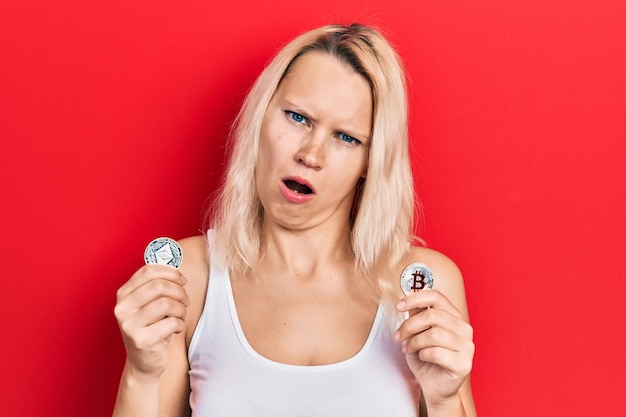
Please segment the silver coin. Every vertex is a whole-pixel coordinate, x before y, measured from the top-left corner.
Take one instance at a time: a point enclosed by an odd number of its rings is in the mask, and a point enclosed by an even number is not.
[[[182,249],[176,241],[170,238],[164,237],[160,237],[149,243],[144,253],[144,259],[146,264],[155,264],[168,265],[177,268],[181,265],[183,257]]]
[[[433,274],[429,267],[424,264],[418,263],[412,263],[405,268],[401,275],[400,282],[401,288],[405,295],[425,289],[431,289],[434,284]]]

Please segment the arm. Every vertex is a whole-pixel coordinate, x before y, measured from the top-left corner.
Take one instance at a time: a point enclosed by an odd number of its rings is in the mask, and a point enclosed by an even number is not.
[[[188,401],[189,395],[188,366],[183,338],[179,334],[172,337],[168,351],[168,363],[163,373],[157,378],[147,377],[135,370],[135,366],[127,359],[121,378],[113,416],[135,416],[139,417],[146,416],[154,417],[159,416],[170,416],[177,417],[190,416]],[[178,354],[182,348],[177,345],[182,345],[183,355]]]
[[[433,272],[435,279],[435,289],[413,293],[402,298],[397,305],[398,310],[402,312],[409,311],[409,317],[400,327],[396,333],[396,340],[403,342],[403,350],[407,356],[407,363],[420,385],[429,417],[440,416],[476,416],[469,375],[471,370],[474,351],[473,330],[470,324],[462,276],[455,264],[445,256],[433,250],[422,248],[412,248],[410,255],[410,262],[418,261],[429,265]]]
[[[169,416],[180,417],[190,415],[188,399],[190,390],[188,372],[187,345],[202,309],[207,275],[206,241],[202,236],[179,241],[184,253],[184,261],[179,270],[166,266],[150,265],[142,267],[119,290],[115,312],[127,352],[127,358],[121,378],[113,417]]]

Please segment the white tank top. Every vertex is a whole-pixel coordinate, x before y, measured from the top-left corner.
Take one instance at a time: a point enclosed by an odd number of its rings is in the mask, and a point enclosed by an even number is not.
[[[401,417],[417,416],[419,389],[407,365],[398,343],[392,339],[392,332],[384,317],[383,308],[379,308],[367,340],[357,355],[338,363],[316,366],[301,366],[278,363],[261,356],[248,343],[238,319],[228,272],[216,265],[213,255],[208,289],[204,308],[189,346],[190,380],[191,389],[190,402],[193,417],[343,417],[347,416],[374,417],[388,416]],[[209,231],[210,249],[216,244]]]

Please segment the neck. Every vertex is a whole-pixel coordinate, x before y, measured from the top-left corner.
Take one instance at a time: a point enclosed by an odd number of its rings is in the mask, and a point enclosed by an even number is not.
[[[351,265],[354,261],[348,226],[335,228],[322,226],[304,230],[291,230],[278,226],[265,226],[264,246],[263,250],[264,256],[262,263],[271,269],[275,268],[293,275],[303,277],[315,275],[318,270],[333,265]]]

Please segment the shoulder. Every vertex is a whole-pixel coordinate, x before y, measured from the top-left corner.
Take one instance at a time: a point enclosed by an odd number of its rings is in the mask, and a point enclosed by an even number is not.
[[[186,341],[188,346],[204,306],[205,297],[208,285],[209,268],[208,243],[207,235],[200,235],[182,239],[178,241],[183,251],[183,260],[179,270],[187,280],[185,287],[186,292],[190,300],[190,304],[187,311],[186,323]]]
[[[183,250],[183,262],[180,268],[195,268],[205,266],[208,260],[208,242],[207,235],[190,236],[177,241]]]
[[[198,236],[189,237],[179,240],[178,242],[181,247],[183,254],[182,262],[179,268],[180,272],[187,278],[188,284],[194,284],[197,279],[203,280],[201,277],[207,278],[209,262],[208,255],[208,241],[206,235],[200,235]]]
[[[411,246],[407,254],[408,262],[418,262],[426,265],[432,270],[434,277],[441,279],[435,285],[439,284],[448,286],[463,285],[463,280],[461,272],[457,265],[447,256],[442,253],[430,248],[415,246]]]
[[[429,267],[433,274],[434,284],[433,288],[439,291],[450,300],[466,319],[468,319],[467,306],[464,281],[462,274],[458,266],[447,256],[442,253],[430,248],[415,246],[411,246],[408,252],[406,261],[402,268],[413,262],[423,263]]]

